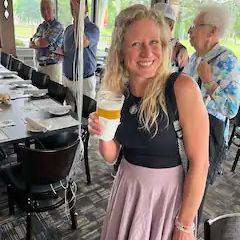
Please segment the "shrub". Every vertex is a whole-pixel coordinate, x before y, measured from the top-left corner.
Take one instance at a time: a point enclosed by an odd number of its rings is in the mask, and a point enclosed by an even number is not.
[[[19,39],[15,39],[15,42],[16,46],[25,46],[24,42],[23,41]]]

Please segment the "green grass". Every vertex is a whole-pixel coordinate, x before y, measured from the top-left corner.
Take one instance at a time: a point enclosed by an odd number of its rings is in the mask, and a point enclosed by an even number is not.
[[[15,33],[16,37],[30,38],[28,39],[30,39],[36,31],[37,27],[38,26],[30,25],[15,25]]]
[[[25,46],[24,42],[22,40],[16,39],[15,40],[16,46],[21,46],[21,47]]]
[[[220,44],[223,46],[224,46],[233,51],[233,52],[237,57],[240,61],[240,50],[239,46],[240,40],[238,39],[235,43],[233,39],[228,39],[226,40],[221,40]],[[194,52],[194,48],[191,46],[189,41],[187,40],[181,40],[181,43],[187,48],[189,55],[193,54]]]

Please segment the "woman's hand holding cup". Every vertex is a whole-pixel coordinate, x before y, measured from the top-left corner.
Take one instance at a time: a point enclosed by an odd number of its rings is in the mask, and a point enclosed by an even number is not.
[[[96,112],[94,112],[90,114],[88,120],[88,129],[90,134],[92,135],[96,135],[98,136],[102,134],[102,130],[99,120],[99,118]]]
[[[121,110],[123,105],[124,99],[124,95],[121,93],[109,91],[99,91],[97,94],[97,109],[96,113],[99,118],[99,122],[101,127],[102,132],[98,135],[100,139],[106,141],[110,141],[114,139],[115,133],[119,124],[120,124]]]

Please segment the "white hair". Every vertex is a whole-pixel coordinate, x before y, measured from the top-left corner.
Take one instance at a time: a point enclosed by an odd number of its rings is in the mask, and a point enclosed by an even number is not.
[[[218,29],[218,35],[220,38],[223,37],[230,28],[232,24],[232,20],[233,20],[226,6],[218,4],[213,4],[209,5],[206,5],[201,8],[199,14],[198,12],[198,16],[202,16],[203,18],[203,22],[207,24],[210,24],[214,26]]]

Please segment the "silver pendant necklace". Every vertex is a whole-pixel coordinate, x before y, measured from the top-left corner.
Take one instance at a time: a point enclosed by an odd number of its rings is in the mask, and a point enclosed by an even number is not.
[[[132,103],[130,107],[129,108],[129,113],[132,115],[134,115],[138,113],[140,101],[141,98],[133,96],[130,92],[131,96],[130,94],[130,99]]]
[[[138,104],[134,103],[131,107],[130,105],[129,112],[131,115],[135,115],[138,111]]]
[[[138,113],[140,101],[141,99],[140,97],[136,97],[130,92],[130,88],[129,86],[127,87],[128,97],[131,103],[129,108],[128,110],[131,115],[134,115]]]

